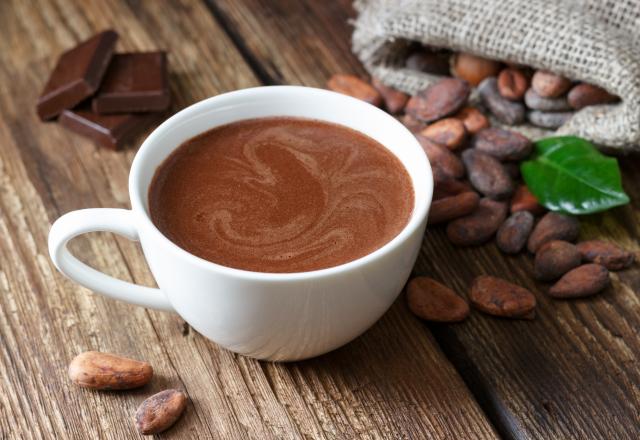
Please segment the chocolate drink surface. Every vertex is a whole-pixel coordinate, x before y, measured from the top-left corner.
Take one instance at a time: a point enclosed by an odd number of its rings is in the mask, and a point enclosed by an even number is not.
[[[190,253],[223,266],[259,272],[276,273],[304,272],[332,267],[363,257],[392,240],[407,224],[414,206],[414,193],[410,177],[400,161],[382,145],[365,135],[343,126],[314,120],[284,117],[271,117],[241,121],[214,128],[183,143],[158,168],[149,190],[149,208],[152,221],[165,236]]]

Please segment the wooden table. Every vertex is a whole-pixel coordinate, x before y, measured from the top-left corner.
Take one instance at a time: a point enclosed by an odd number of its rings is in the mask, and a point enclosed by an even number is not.
[[[442,326],[424,324],[409,314],[402,297],[370,331],[342,349],[309,361],[285,364],[263,363],[225,351],[190,329],[177,315],[142,309],[100,297],[63,278],[53,267],[47,252],[47,234],[52,221],[69,210],[91,207],[128,207],[127,176],[136,148],[117,153],[98,148],[55,124],[41,124],[34,112],[36,98],[59,53],[100,30],[114,27],[120,34],[119,51],[163,49],[169,50],[174,111],[217,93],[264,84],[300,84],[322,87],[333,72],[365,73],[350,51],[350,1],[171,0],[167,1],[4,1],[0,4],[0,438],[136,438],[131,416],[144,397],[167,387],[184,388],[192,400],[183,418],[163,438],[328,438],[409,438],[636,439],[640,437],[640,299],[640,271],[637,267],[612,275],[613,286],[595,298],[568,302],[551,300],[533,280],[529,256],[505,257],[491,244],[475,249],[454,249],[440,229],[428,230],[415,272],[445,280],[462,293],[476,274],[498,274],[535,291],[539,303],[537,319],[530,322],[494,319],[475,313],[463,324]],[[65,368],[74,355],[86,350],[110,351],[150,361],[158,375],[148,387],[132,392],[93,392],[70,385]],[[92,266],[129,281],[154,285],[138,245],[105,233],[74,241],[74,251]],[[605,236],[638,251],[640,208],[639,160],[622,158],[626,188],[633,201],[632,205],[583,220],[582,238]]]

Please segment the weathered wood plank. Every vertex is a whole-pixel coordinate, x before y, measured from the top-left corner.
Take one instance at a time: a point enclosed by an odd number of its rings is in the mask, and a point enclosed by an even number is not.
[[[121,35],[118,50],[169,49],[174,111],[205,97],[229,90],[260,84],[230,40],[204,6],[197,1],[135,2],[102,1],[29,3],[17,1],[0,3],[0,109],[0,375],[3,385],[0,392],[0,438],[135,438],[131,416],[143,398],[166,387],[184,388],[192,399],[185,416],[166,437],[182,438],[460,438],[470,433],[479,439],[496,437],[468,390],[428,333],[416,322],[398,318],[405,314],[401,303],[364,337],[332,354],[311,361],[292,364],[262,363],[224,351],[188,328],[177,315],[150,311],[104,299],[64,279],[55,271],[47,255],[46,240],[50,223],[66,211],[88,207],[128,207],[127,175],[135,150],[116,153],[103,150],[55,125],[38,122],[33,107],[40,88],[60,52],[97,31],[113,26]],[[69,385],[65,366],[76,353],[88,349],[111,351],[152,362],[157,376],[150,385],[138,391],[104,393],[85,391]],[[120,278],[149,285],[154,284],[137,244],[106,234],[95,234],[72,242],[73,251],[85,262]]]
[[[220,1],[206,0],[211,10],[234,40],[245,56],[261,75],[263,81],[276,84],[298,84],[324,88],[328,77],[334,73],[346,71],[358,74],[365,74],[364,68],[350,50],[350,41],[351,27],[346,20],[354,14],[348,0],[323,2],[305,1],[286,1],[265,3],[253,0],[238,2],[227,0]]]
[[[493,244],[476,249],[457,249],[450,244],[441,228],[428,230],[415,273],[432,275],[465,293],[473,277],[485,273],[501,276],[532,289],[539,300],[538,318],[532,322],[516,322],[494,319],[474,313],[468,322],[453,326],[422,326],[425,332],[432,331],[503,435],[514,438],[637,438],[640,433],[640,341],[637,334],[640,323],[640,271],[638,267],[612,276],[614,286],[596,298],[569,302],[551,300],[544,295],[545,285],[532,282],[532,261],[528,256],[508,257],[501,254]],[[303,84],[323,87],[328,77],[335,72],[365,73],[349,49],[351,29],[346,20],[352,13],[347,2],[321,2],[309,1],[268,4],[257,1],[212,1],[209,5],[244,46],[246,53],[274,82]],[[631,249],[638,250],[638,223],[640,196],[637,180],[638,159],[625,158],[625,186],[633,193],[633,205],[583,221],[583,238],[608,237]],[[398,319],[412,320],[405,311],[401,310]]]
[[[476,314],[462,326],[432,328],[447,353],[465,377],[485,408],[507,436],[518,438],[636,438],[640,432],[640,376],[637,366],[640,350],[637,330],[640,326],[640,302],[637,296],[640,278],[640,271],[636,266],[624,272],[612,274],[612,286],[599,296],[589,299],[566,301],[552,300],[543,293],[549,285],[532,281],[533,268],[529,257],[504,258],[493,245],[474,251],[448,250],[446,260],[459,262],[449,266],[433,262],[436,255],[441,258],[448,245],[442,231],[434,230],[427,235],[417,272],[435,274],[442,279],[451,280],[457,289],[464,292],[474,276],[481,273],[497,274],[521,284],[535,292],[538,300],[538,316],[534,322],[512,322],[487,318]],[[637,252],[637,207],[640,199],[634,194],[632,206],[582,220],[582,238],[608,237]],[[635,188],[633,182],[627,177],[627,189]],[[626,158],[633,164],[637,159]]]
[[[16,309],[10,316],[3,315],[2,344],[7,353],[2,362],[2,375],[9,379],[1,411],[11,423],[2,423],[0,430],[10,438],[21,438],[32,435],[36,438],[122,438],[134,435],[130,416],[144,396],[168,386],[186,387],[178,372],[171,364],[147,311],[102,299],[63,279],[55,271],[47,258],[46,237],[51,221],[66,211],[83,207],[127,205],[126,177],[133,153],[117,154],[95,149],[89,142],[68,133],[54,124],[43,124],[36,120],[33,108],[37,94],[58,54],[79,40],[101,29],[115,25],[124,37],[120,49],[155,49],[153,26],[147,31],[126,4],[95,2],[81,9],[69,2],[33,4],[24,2],[3,3],[2,27],[8,37],[2,44],[1,106],[3,110],[1,159],[3,165],[2,248],[6,253],[0,264],[4,279],[2,301],[9,301],[12,307],[2,303],[2,311]],[[186,76],[190,81],[172,81],[172,85],[189,87],[201,94],[198,100],[216,92],[256,84],[255,80],[224,34],[214,23],[205,9],[196,3],[195,19],[187,12],[170,16],[184,23],[173,30],[174,23],[165,23],[168,40],[177,45],[181,37],[193,41],[182,62],[174,65],[173,74]],[[113,351],[148,360],[154,365],[158,378],[147,389],[125,394],[88,392],[69,386],[65,372],[67,363],[76,353],[87,349]],[[121,278],[131,280],[131,276],[117,242],[108,235],[76,240],[74,248],[84,260]],[[228,70],[221,78],[189,75],[197,58],[213,63],[212,57],[224,60]],[[208,420],[200,415],[199,405],[192,405],[183,422],[185,437],[192,429],[196,437],[210,433]],[[207,45],[195,36],[209,34],[215,41]],[[183,5],[174,2],[171,8],[179,12]],[[206,54],[200,55],[198,45],[206,45]]]

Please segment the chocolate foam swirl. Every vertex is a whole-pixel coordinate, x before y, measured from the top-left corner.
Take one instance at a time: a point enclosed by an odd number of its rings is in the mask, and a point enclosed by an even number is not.
[[[184,143],[160,166],[150,188],[149,202],[152,221],[170,239],[189,252],[208,260],[225,266],[261,272],[300,272],[336,266],[368,254],[388,242],[404,228],[411,214],[414,196],[410,178],[398,159],[376,141],[345,127],[324,122],[294,118],[264,118],[243,121],[216,128]]]

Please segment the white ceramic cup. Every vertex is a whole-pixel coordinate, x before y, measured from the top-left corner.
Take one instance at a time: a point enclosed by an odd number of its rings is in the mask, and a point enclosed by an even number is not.
[[[54,223],[49,234],[49,252],[56,267],[70,279],[102,295],[145,307],[176,312],[197,331],[229,350],[255,358],[279,361],[304,359],[322,354],[346,344],[364,332],[382,316],[400,293],[409,276],[418,254],[422,240],[433,190],[432,172],[425,154],[413,135],[399,122],[378,108],[353,98],[326,90],[294,86],[271,86],[240,90],[209,98],[180,111],[160,125],[143,143],[133,162],[128,181],[132,209],[84,209],[65,214]],[[361,132],[378,141],[399,158],[411,177],[415,193],[415,205],[407,225],[395,238],[369,255],[336,267],[301,273],[259,273],[225,267],[194,256],[171,242],[154,226],[149,216],[147,194],[155,170],[168,155],[185,141],[214,127],[240,120],[271,116],[286,116],[310,118],[341,124]],[[140,242],[148,264],[160,289],[140,286],[116,279],[93,269],[76,259],[67,249],[67,242],[78,235],[96,231],[110,231]]]

